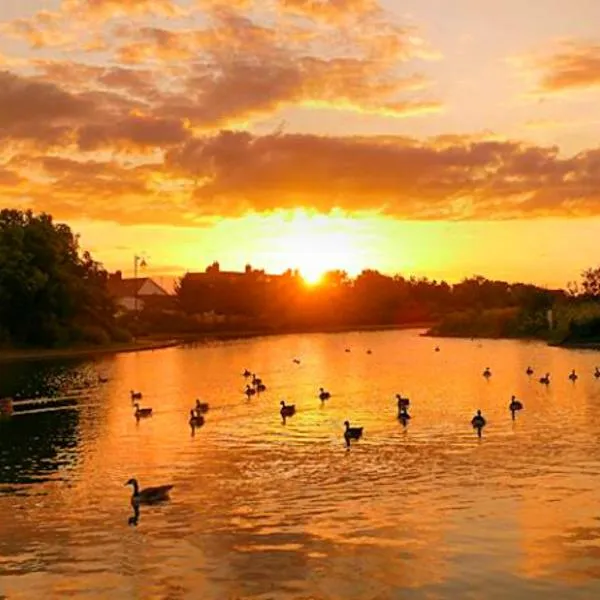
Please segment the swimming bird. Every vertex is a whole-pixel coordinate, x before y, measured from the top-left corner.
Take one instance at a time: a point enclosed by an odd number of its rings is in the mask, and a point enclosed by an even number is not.
[[[362,436],[364,427],[350,427],[350,423],[346,420],[344,423],[346,430],[345,428],[344,436],[347,446],[350,446],[350,440],[359,440]]]
[[[481,437],[481,433],[483,428],[486,424],[486,419],[481,415],[481,410],[477,410],[477,414],[472,418],[471,422],[473,429],[477,429],[478,437]]]
[[[405,398],[400,395],[402,394],[396,394],[397,401],[397,405],[399,410],[406,408],[410,405],[410,401],[409,398]]]
[[[368,354],[372,354],[372,353],[371,349],[368,349],[366,353]]]
[[[190,415],[189,424],[193,431],[196,427],[201,427],[204,423],[205,421],[203,416],[201,415],[196,415],[194,411],[194,409],[190,410]]]
[[[319,390],[320,391],[319,396],[320,400],[323,401],[328,399],[331,397],[330,393],[324,390],[325,389],[321,387]]]
[[[352,351],[348,348],[346,348],[345,351],[346,353],[350,353]]]
[[[280,404],[281,406],[280,413],[283,419],[284,419],[295,414],[295,405],[286,405],[284,400],[281,400]]]
[[[295,364],[301,364],[301,363],[300,359],[296,358],[294,358],[293,361]]]
[[[550,383],[550,373],[545,373],[547,374],[539,379],[539,383],[541,383],[547,385]]]
[[[251,376],[251,372],[247,369],[245,369],[242,374],[244,378],[247,378]]]
[[[483,373],[483,376],[487,378],[491,377],[492,374],[490,368],[488,367],[487,366]]]
[[[132,401],[140,399],[142,399],[142,393],[140,392],[135,392],[132,390],[131,389],[130,393]]]
[[[435,352],[439,352],[440,351],[440,347],[438,346],[435,347]]]
[[[258,383],[256,387],[257,392],[263,392],[267,390],[266,385],[262,384],[264,383]]]
[[[600,378],[600,370],[596,365],[594,375],[595,378]]]
[[[256,374],[252,374],[252,380],[251,382],[254,387],[262,382],[262,380],[256,376]]]
[[[201,413],[205,413],[208,412],[209,408],[209,404],[207,403],[200,402],[199,398],[198,400],[197,398],[195,408],[197,414],[200,415]]]
[[[134,508],[140,504],[151,504],[167,500],[169,497],[169,491],[175,486],[171,485],[166,485],[150,487],[140,490],[137,479],[131,478],[126,482],[125,486],[129,485],[133,485],[133,491],[131,499],[131,503]]]
[[[256,390],[247,385],[246,388],[245,393],[248,398],[256,394]]]
[[[527,371],[526,369],[526,374],[530,376],[530,374],[531,376],[534,372],[531,366],[528,366]]]
[[[515,418],[515,413],[523,409],[523,405],[520,401],[519,402],[513,394],[511,401],[509,405],[509,409],[511,412],[513,421]]]
[[[571,373],[569,375],[569,379],[574,382],[576,381],[578,377],[575,371],[575,369],[573,369]]]
[[[142,418],[148,417],[152,416],[152,408],[140,408],[139,404],[135,403],[134,405],[136,408],[134,415],[137,419]]]

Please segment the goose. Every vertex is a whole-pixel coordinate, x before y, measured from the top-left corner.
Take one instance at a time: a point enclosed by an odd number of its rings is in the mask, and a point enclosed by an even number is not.
[[[256,394],[256,390],[247,385],[246,388],[245,393],[248,398]]]
[[[175,486],[171,485],[166,485],[150,487],[140,490],[137,479],[131,478],[126,482],[125,486],[129,485],[133,485],[133,491],[131,499],[131,503],[134,508],[140,504],[150,504],[163,501],[169,499],[169,491]]]
[[[245,369],[242,374],[243,377],[246,378],[250,377],[251,376],[251,372],[247,369]]]
[[[550,373],[545,373],[547,374],[539,379],[539,383],[541,383],[547,385],[550,383]]]
[[[284,400],[281,400],[280,404],[281,406],[280,413],[282,417],[283,418],[294,415],[295,413],[295,405],[286,405]]]
[[[204,423],[204,417],[201,415],[196,415],[193,410],[194,409],[190,410],[190,416],[189,423],[192,430],[196,428],[197,427],[201,427]]]
[[[490,368],[488,367],[487,366],[483,373],[483,376],[487,378],[491,377],[492,374]]]
[[[267,390],[266,385],[262,384],[264,383],[259,383],[256,387],[257,392],[263,392]]]
[[[526,374],[529,376],[533,374],[534,372],[531,366],[528,366],[527,371],[526,369]]]
[[[135,403],[134,405],[136,408],[134,415],[137,419],[152,416],[152,408],[140,408],[139,404]]]
[[[597,367],[595,367],[594,377],[596,378],[600,378],[600,369]]]
[[[256,374],[252,374],[252,380],[251,382],[254,387],[262,382],[262,380],[256,376]]]
[[[372,354],[372,353],[371,349],[368,349],[366,353],[368,354]]]
[[[569,375],[569,379],[574,382],[576,381],[578,377],[575,371],[575,369],[573,369],[571,373]]]
[[[345,427],[344,437],[347,445],[350,446],[350,440],[359,440],[362,436],[364,427],[350,427],[350,423],[346,420],[344,423]]]
[[[135,392],[132,390],[131,389],[130,393],[132,401],[142,399],[142,393],[140,392]]]
[[[200,402],[199,398],[198,400],[197,398],[195,408],[197,414],[200,415],[201,413],[205,413],[208,412],[209,408],[209,404],[207,403]]]
[[[331,397],[330,393],[324,390],[325,389],[321,387],[319,390],[320,391],[319,396],[320,400],[323,401],[328,399]]]
[[[346,348],[345,351],[346,353],[350,353],[351,352],[350,348]]]
[[[473,428],[477,429],[478,436],[481,437],[481,432],[483,428],[486,424],[486,419],[481,415],[481,410],[477,410],[477,414],[472,418],[471,423]]]
[[[509,411],[510,409],[512,415],[512,419],[515,420],[515,413],[523,409],[523,405],[520,401],[519,402],[513,394],[511,401],[509,405]]]
[[[301,364],[301,363],[300,359],[296,358],[294,358],[293,361],[295,364]]]
[[[403,398],[400,394],[396,394],[397,402],[398,409],[400,410],[409,406],[410,406],[410,402],[409,398]]]
[[[435,347],[435,352],[440,352],[440,347],[438,346]]]

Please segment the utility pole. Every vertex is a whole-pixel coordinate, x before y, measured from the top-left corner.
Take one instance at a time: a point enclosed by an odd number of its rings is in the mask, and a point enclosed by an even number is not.
[[[135,283],[134,296],[134,311],[137,318],[138,312],[138,286],[137,282],[138,276],[138,267],[143,268],[147,266],[146,259],[142,256],[134,255],[134,279]]]

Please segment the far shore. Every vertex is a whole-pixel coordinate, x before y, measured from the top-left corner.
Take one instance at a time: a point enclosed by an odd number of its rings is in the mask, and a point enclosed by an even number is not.
[[[199,332],[191,334],[183,334],[159,336],[155,336],[151,339],[141,339],[135,342],[112,344],[101,346],[92,346],[51,349],[38,348],[24,349],[0,349],[0,363],[27,361],[34,361],[92,357],[113,354],[137,352],[162,349],[209,340],[229,340],[268,336],[321,333],[333,333],[419,329],[424,329],[432,326],[432,322],[403,324],[323,327],[312,330],[276,331],[272,330],[230,330]]]

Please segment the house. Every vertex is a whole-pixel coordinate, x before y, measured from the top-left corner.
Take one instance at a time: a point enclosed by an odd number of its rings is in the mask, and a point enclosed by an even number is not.
[[[108,290],[110,294],[115,300],[119,308],[123,311],[129,311],[142,310],[147,304],[155,299],[169,297],[168,293],[152,279],[147,277],[141,278],[123,278],[120,270],[115,273],[108,276]]]

